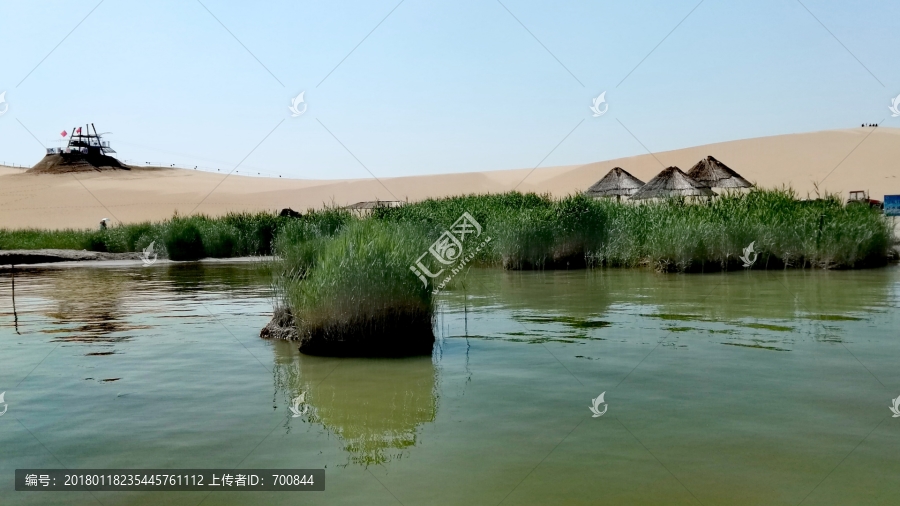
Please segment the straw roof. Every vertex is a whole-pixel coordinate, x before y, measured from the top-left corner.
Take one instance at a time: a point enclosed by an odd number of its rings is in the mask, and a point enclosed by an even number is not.
[[[701,160],[688,171],[687,175],[705,185],[711,188],[748,188],[754,186],[736,172],[712,156],[709,156]]]
[[[677,167],[672,166],[662,171],[645,185],[630,198],[634,200],[657,198],[699,196],[714,196],[715,194],[710,188],[688,176]]]
[[[608,172],[603,178],[589,188],[585,193],[586,196],[597,197],[630,196],[637,192],[644,184],[644,183],[620,167],[615,167]]]
[[[343,207],[353,214],[362,217],[371,215],[375,209],[394,207],[398,207],[402,205],[402,201],[386,201],[378,200],[374,201],[364,201]]]
[[[344,209],[351,210],[369,210],[377,208],[388,207],[399,207],[402,202],[398,201],[383,201],[378,200],[374,201],[364,201],[360,202],[350,205],[344,207]]]

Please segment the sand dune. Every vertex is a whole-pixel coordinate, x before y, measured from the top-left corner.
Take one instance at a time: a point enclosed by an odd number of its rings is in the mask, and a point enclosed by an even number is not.
[[[95,227],[104,216],[123,223],[164,219],[178,213],[200,212],[216,216],[230,211],[277,210],[287,207],[299,210],[333,204],[346,205],[365,200],[410,200],[470,193],[504,192],[517,187],[521,191],[549,192],[559,196],[586,189],[614,166],[621,166],[645,182],[664,168],[674,164],[686,171],[700,159],[711,154],[760,187],[791,186],[803,196],[815,194],[814,182],[819,182],[819,191],[841,192],[845,197],[850,190],[868,190],[872,198],[882,199],[885,194],[900,194],[900,129],[878,127],[784,135],[726,142],[582,165],[541,168],[535,170],[523,169],[392,178],[343,180],[336,181],[259,178],[168,168],[136,168],[130,171],[65,174],[27,174],[21,169],[0,167],[0,227],[13,228],[36,227],[40,228]]]

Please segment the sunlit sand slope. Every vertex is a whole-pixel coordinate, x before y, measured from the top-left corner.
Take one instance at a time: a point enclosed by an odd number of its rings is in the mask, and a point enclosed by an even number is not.
[[[741,140],[574,166],[463,173],[409,177],[331,181],[260,178],[169,168],[138,168],[128,171],[57,174],[26,174],[23,170],[0,166],[0,227],[24,228],[96,227],[101,217],[124,222],[164,219],[173,215],[195,212],[217,215],[232,211],[277,210],[288,207],[298,210],[326,205],[346,205],[365,200],[419,200],[424,198],[473,193],[500,192],[511,190],[545,192],[560,196],[588,188],[614,166],[620,166],[645,182],[665,167],[675,165],[686,171],[707,154],[714,156],[752,182],[765,187],[791,185],[802,196],[815,195],[814,183],[819,182],[819,191],[847,193],[852,190],[868,190],[872,198],[882,199],[885,194],[900,194],[900,129],[880,127],[828,131]]]

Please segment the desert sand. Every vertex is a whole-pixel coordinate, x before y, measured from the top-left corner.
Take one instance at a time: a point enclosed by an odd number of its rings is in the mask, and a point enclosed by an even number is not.
[[[136,168],[132,170],[60,174],[29,174],[20,169],[0,166],[0,228],[96,228],[101,218],[110,218],[113,224],[165,219],[175,214],[203,213],[216,216],[231,211],[278,210],[289,207],[296,210],[374,200],[410,200],[474,193],[504,192],[514,189],[562,196],[586,189],[617,165],[646,182],[663,169],[673,164],[686,171],[707,154],[715,157],[760,187],[792,186],[801,197],[816,196],[815,182],[820,193],[834,192],[846,197],[851,190],[868,190],[871,198],[882,199],[887,194],[900,194],[900,129],[877,127],[804,133],[733,141],[581,165],[492,171],[391,178],[342,180],[303,180],[279,178],[259,178],[171,168]]]

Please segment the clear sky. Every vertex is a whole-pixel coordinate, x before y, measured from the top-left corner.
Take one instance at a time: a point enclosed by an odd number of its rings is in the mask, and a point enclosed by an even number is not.
[[[378,177],[577,164],[664,150],[744,138],[860,126],[865,121],[900,127],[887,108],[900,92],[900,2],[885,0],[642,1],[406,0],[241,2],[220,0],[98,1],[4,1],[0,2],[0,93],[6,92],[0,120],[0,162],[33,165],[43,156],[43,146],[58,146],[59,131],[93,121],[123,159],[133,163],[175,164],[212,170],[248,172],[299,178],[371,178],[362,164]],[[605,90],[608,113],[595,118],[588,107]],[[301,91],[308,110],[293,118],[288,107]]]

